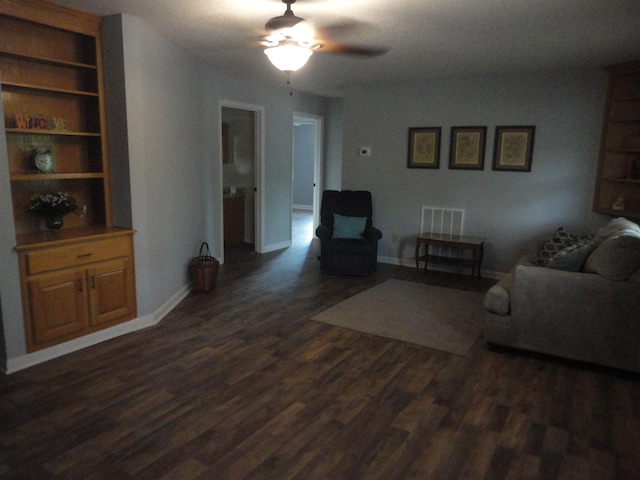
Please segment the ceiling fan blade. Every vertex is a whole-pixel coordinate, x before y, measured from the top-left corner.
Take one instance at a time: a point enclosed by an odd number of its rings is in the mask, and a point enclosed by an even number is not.
[[[318,28],[317,29],[317,36],[323,38],[339,38],[364,32],[370,30],[370,25],[363,22],[353,20],[345,21]]]
[[[388,52],[390,49],[383,47],[349,45],[333,42],[329,42],[321,41],[318,51],[323,52],[340,54],[367,57],[373,57],[382,55]]]

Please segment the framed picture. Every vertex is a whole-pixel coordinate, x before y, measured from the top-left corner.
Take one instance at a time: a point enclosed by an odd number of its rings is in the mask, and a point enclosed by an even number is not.
[[[439,168],[440,156],[440,149],[441,127],[421,127],[419,128],[409,128],[409,135],[408,162],[408,168]]]
[[[486,135],[486,127],[477,127],[451,127],[451,134],[450,155],[449,166],[450,169],[464,169],[481,170],[484,168]]]
[[[531,172],[532,154],[535,130],[535,126],[497,126],[495,133],[495,142],[493,158],[493,170]]]

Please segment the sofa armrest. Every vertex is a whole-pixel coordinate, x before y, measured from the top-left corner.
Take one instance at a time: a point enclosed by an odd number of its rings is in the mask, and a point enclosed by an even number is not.
[[[497,315],[509,315],[511,312],[511,300],[514,268],[510,271],[496,284],[491,287],[487,292],[484,298],[483,303],[484,307],[490,312]],[[528,256],[523,256],[517,261],[516,266],[522,265],[527,266],[535,266],[532,261]]]
[[[637,370],[640,366],[640,352],[637,346],[637,340],[640,336],[640,289],[629,282],[615,282],[593,273],[571,272],[542,267],[518,265],[514,270],[511,304],[514,337],[513,344],[520,348],[623,368]]]
[[[603,302],[603,298],[615,290],[611,282],[595,274],[580,272],[572,272],[543,267],[525,263],[520,263],[514,267],[511,294],[511,308],[516,315],[526,320],[546,318],[550,321],[560,321],[564,317],[591,316],[593,308],[597,308]]]
[[[514,267],[511,294],[513,304],[525,305],[529,308],[533,305],[529,302],[535,302],[534,306],[538,304],[554,303],[554,309],[560,300],[569,308],[579,308],[583,300],[594,294],[601,294],[612,288],[611,282],[596,274],[580,272],[573,272],[537,266],[529,261],[525,260],[520,262]]]
[[[364,232],[364,238],[370,241],[375,240],[380,240],[382,237],[382,232],[378,229],[377,228],[372,226],[367,226]]]
[[[490,312],[497,315],[508,315],[510,312],[510,299],[512,286],[513,270],[507,274],[496,284],[489,289],[485,295],[483,302],[483,306]]]
[[[322,224],[317,227],[316,232],[316,236],[322,240],[327,240],[331,238],[332,234],[332,232],[330,228]]]

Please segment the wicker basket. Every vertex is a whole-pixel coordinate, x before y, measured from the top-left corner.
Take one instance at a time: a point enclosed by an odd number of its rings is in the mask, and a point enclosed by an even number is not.
[[[193,258],[189,265],[189,273],[192,284],[192,290],[197,293],[209,293],[215,287],[219,268],[219,261],[211,256],[207,242],[203,242],[200,248],[199,256]]]

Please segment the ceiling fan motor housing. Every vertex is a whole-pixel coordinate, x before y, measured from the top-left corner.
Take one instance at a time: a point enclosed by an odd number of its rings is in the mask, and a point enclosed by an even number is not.
[[[265,29],[270,32],[291,28],[302,21],[303,19],[295,15],[291,9],[291,4],[295,3],[296,0],[282,0],[287,6],[287,8],[283,15],[272,18],[265,23]]]

